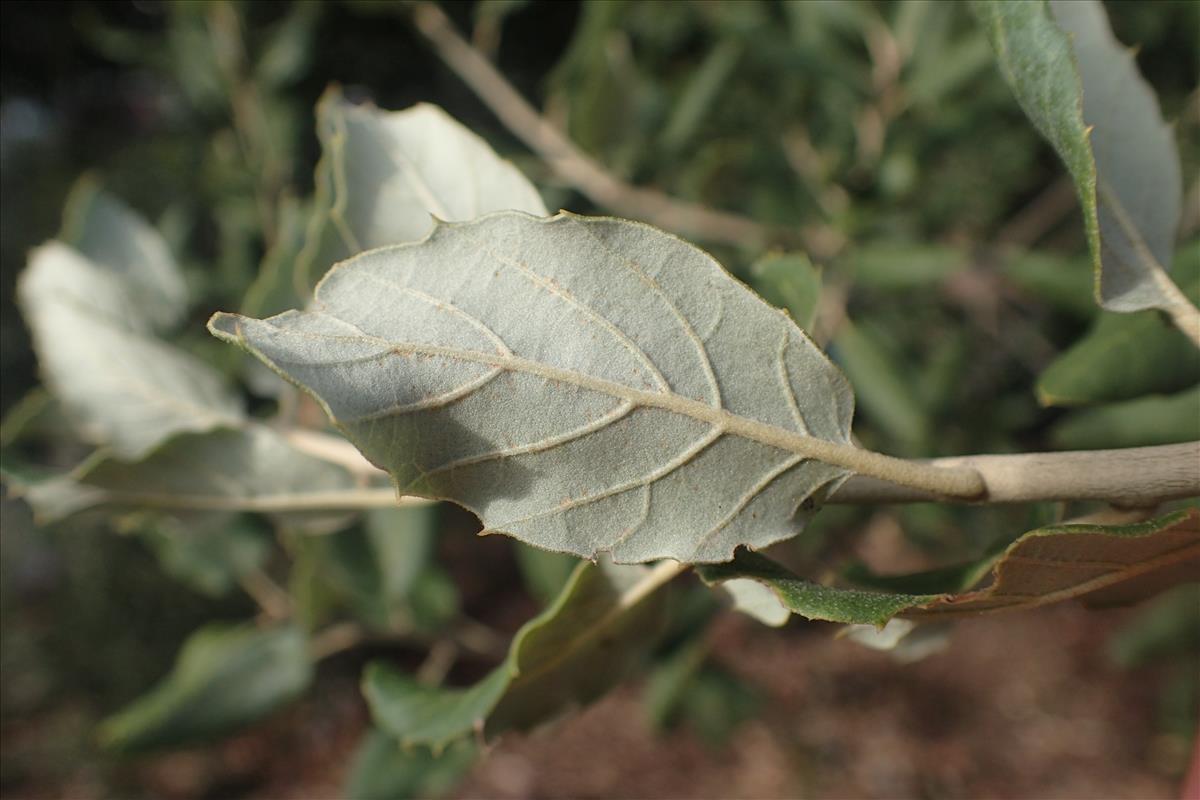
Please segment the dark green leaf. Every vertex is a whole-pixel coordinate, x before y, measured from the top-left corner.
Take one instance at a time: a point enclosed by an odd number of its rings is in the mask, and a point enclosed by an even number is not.
[[[1051,430],[1050,437],[1055,447],[1063,449],[1100,449],[1145,446],[1179,443],[1200,439],[1200,385],[1189,390],[1168,396],[1150,396],[1124,402],[1073,411],[1057,421]]]
[[[351,800],[407,800],[411,798],[435,798],[449,792],[475,761],[478,752],[472,742],[465,741],[454,744],[435,757],[428,748],[402,748],[397,740],[374,728],[364,737],[351,762],[349,775],[345,788],[345,796]]]

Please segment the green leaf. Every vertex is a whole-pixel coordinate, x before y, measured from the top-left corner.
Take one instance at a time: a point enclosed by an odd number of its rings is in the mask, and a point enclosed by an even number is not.
[[[883,338],[869,328],[847,323],[840,326],[830,349],[850,381],[868,420],[910,451],[923,451],[930,434],[930,422],[917,392]]]
[[[88,502],[64,502],[60,494],[68,489],[38,490],[40,485],[26,486],[23,491],[41,524],[56,521],[89,507],[147,508],[178,512],[220,512],[253,511],[303,521],[303,514],[347,508],[345,493],[355,487],[355,480],[344,468],[295,450],[281,435],[266,427],[254,425],[243,429],[177,436],[137,464],[115,461],[101,452],[51,486],[70,486]]]
[[[123,297],[120,312],[125,323],[136,330],[169,328],[181,320],[187,305],[187,288],[181,271],[162,236],[142,218],[118,200],[102,190],[96,180],[85,176],[75,184],[67,200],[60,240],[83,255],[118,286]],[[73,296],[86,303],[93,299],[83,292],[75,292]]]
[[[1063,449],[1101,449],[1146,446],[1179,443],[1200,439],[1200,385],[1189,390],[1168,396],[1150,396],[1129,401],[1073,411],[1055,423],[1050,433],[1050,438],[1055,447]]]
[[[516,561],[525,585],[532,595],[545,606],[557,598],[578,564],[578,559],[572,556],[548,551],[514,541]]]
[[[472,219],[493,211],[515,209],[543,217],[548,213],[535,187],[509,162],[499,158],[486,142],[436,106],[422,103],[400,112],[386,112],[369,105],[357,106],[345,100],[336,88],[329,89],[317,105],[317,132],[322,145],[322,158],[317,169],[316,210],[300,260],[301,282],[306,283],[314,268],[322,270],[347,257],[377,247],[421,240],[429,233],[435,220],[459,221]]]
[[[87,441],[108,446],[117,457],[136,461],[172,435],[240,424],[243,417],[240,399],[229,390],[221,376],[198,359],[148,334],[139,303],[148,302],[129,285],[138,281],[92,261],[64,244],[52,241],[34,250],[18,284],[18,299],[30,328],[45,382]]]
[[[753,579],[772,589],[783,608],[809,619],[881,626],[896,616],[922,619],[1026,609],[1077,597],[1090,605],[1109,605],[1133,602],[1180,583],[1200,580],[1200,510],[1186,509],[1142,523],[1119,526],[1072,523],[1044,527],[1022,535],[1003,552],[989,559],[991,582],[977,590],[917,594],[868,591],[830,587],[806,581],[770,559],[754,553],[740,552],[732,563],[699,566],[700,577],[712,585],[735,579]],[[982,576],[982,563],[955,574]]]
[[[150,692],[102,724],[99,738],[106,748],[125,753],[188,745],[210,740],[262,718],[300,695],[310,684],[313,672],[304,635],[292,626],[261,630],[251,626],[213,626],[201,629],[187,640],[172,671]]]
[[[1178,654],[1194,654],[1200,651],[1200,584],[1179,587],[1166,594],[1125,624],[1110,640],[1107,648],[1110,658],[1119,665],[1128,668],[1154,662],[1161,663],[1163,659]]]
[[[688,562],[728,560],[738,544],[762,546],[797,534],[803,522],[800,505],[815,505],[848,474],[843,465],[860,453],[848,444],[853,398],[843,377],[804,333],[734,280],[703,252],[654,228],[619,220],[561,215],[546,220],[503,211],[469,223],[439,225],[426,241],[363,253],[331,271],[318,288],[313,309],[260,320],[220,313],[209,324],[214,335],[243,346],[316,397],[336,423],[373,463],[386,467],[403,493],[452,499],[479,515],[487,527],[543,548],[588,557],[609,550],[620,563],[669,558]]]
[[[1164,123],[1155,95],[1137,71],[1132,53],[1120,46],[1112,34],[1102,5],[1094,0],[1056,0],[1052,3],[975,0],[972,5],[991,41],[1000,66],[1026,114],[1063,159],[1076,184],[1084,214],[1086,233],[1096,275],[1096,297],[1104,308],[1123,312],[1188,305],[1162,267],[1170,262],[1180,211],[1182,188],[1180,164],[1171,129]]]
[[[847,257],[847,262],[858,286],[885,291],[897,291],[927,287],[938,283],[954,272],[967,267],[970,263],[967,254],[961,249],[937,245],[914,244],[902,242],[877,242],[854,249]]]
[[[665,621],[666,598],[650,569],[621,565],[581,563],[555,603],[521,628],[512,642],[506,660],[478,684],[461,690],[426,687],[382,661],[369,664],[364,674],[363,690],[377,725],[405,746],[424,745],[437,750],[478,730],[490,737],[510,729],[526,730],[569,709],[593,701],[615,685],[655,640]]]
[[[344,795],[352,800],[405,800],[409,798],[434,798],[449,792],[474,763],[477,757],[477,750],[472,742],[464,741],[455,744],[436,757],[428,748],[402,748],[396,740],[374,728],[364,738],[352,759]]]
[[[200,592],[215,597],[225,595],[237,586],[239,579],[262,565],[271,550],[271,538],[263,529],[244,517],[217,515],[215,519],[202,520],[190,519],[186,525],[176,519],[164,517],[157,520],[141,535],[155,552],[165,571]]]
[[[1037,387],[1039,399],[1044,405],[1075,405],[1132,399],[1149,394],[1174,392],[1200,382],[1200,353],[1182,332],[1155,310],[1130,314],[1102,314],[1087,335],[1055,360],[1039,377]],[[1189,266],[1200,263],[1200,245],[1195,244],[1179,254],[1177,272],[1182,272]],[[1185,294],[1194,300],[1200,297],[1200,273],[1189,281]]]
[[[821,273],[802,253],[790,253],[763,257],[751,269],[751,285],[769,304],[786,310],[799,327],[810,331],[816,316],[821,290]]]

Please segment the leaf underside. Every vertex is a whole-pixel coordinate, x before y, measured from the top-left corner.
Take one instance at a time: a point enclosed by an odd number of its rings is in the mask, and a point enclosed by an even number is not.
[[[974,590],[924,594],[910,594],[829,587],[806,581],[769,559],[753,553],[740,553],[732,563],[700,567],[701,577],[708,583],[752,579],[769,587],[784,608],[805,618],[845,623],[882,625],[896,616],[925,619],[1026,609],[1077,597],[1090,606],[1117,605],[1137,601],[1179,583],[1200,580],[1200,509],[1185,509],[1144,523],[1122,526],[1063,524],[1026,532],[1002,553],[967,570],[944,570],[954,583],[963,574],[981,575],[990,564],[991,583]]]
[[[589,557],[608,550],[621,564],[667,558],[697,563],[729,560],[738,545],[761,547],[796,534],[802,526],[801,504],[814,505],[848,474],[846,469],[799,455],[790,442],[847,445],[854,400],[843,376],[786,315],[767,306],[699,249],[647,225],[563,214],[547,219],[503,211],[465,224],[439,224],[425,241],[367,252],[338,265],[320,283],[311,309],[258,320],[220,313],[209,323],[214,335],[240,344],[318,399],[336,423],[370,460],[391,472],[400,492],[454,500],[478,514],[490,531],[504,532],[542,548]]]

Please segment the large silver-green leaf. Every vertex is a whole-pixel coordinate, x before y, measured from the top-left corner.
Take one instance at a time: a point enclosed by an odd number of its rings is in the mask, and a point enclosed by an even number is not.
[[[192,635],[181,650],[175,668],[154,689],[105,722],[100,730],[100,741],[108,748],[125,752],[180,746],[206,741],[259,719],[302,693],[312,680],[313,671],[304,633],[291,626],[262,630],[249,626],[209,626]]]
[[[1200,322],[1196,312],[1171,281],[1163,266],[1169,264],[1180,213],[1181,181],[1179,158],[1170,128],[1164,123],[1155,95],[1139,74],[1132,56],[1112,35],[1102,4],[1095,0],[1027,0],[973,0],[972,6],[989,36],[1001,70],[1028,116],[1064,160],[1077,186],[1084,217],[1086,234],[1096,274],[1096,297],[1105,308],[1126,312],[1155,307],[1171,310],[1187,328]],[[1200,331],[1184,330],[1199,341]]]
[[[403,493],[451,499],[475,511],[488,527],[547,549],[587,556],[610,550],[620,563],[669,558],[691,562],[728,560],[738,545],[761,547],[799,532],[801,504],[814,504],[849,471],[812,457],[845,461],[849,446],[853,398],[845,379],[801,330],[734,280],[709,255],[674,237],[639,223],[564,214],[547,219],[503,211],[469,223],[439,225],[426,241],[363,253],[331,271],[318,288],[312,308],[261,320],[220,313],[209,324],[216,336],[239,343],[322,401],[330,415],[370,460],[388,470]]]
[[[529,729],[574,707],[593,701],[617,683],[657,637],[666,618],[665,570],[603,563],[580,563],[555,601],[537,617],[525,624],[513,639],[504,662],[473,687],[449,689],[425,686],[384,662],[373,662],[364,672],[363,689],[377,726],[406,746],[430,746],[437,750],[478,730],[488,736],[512,729]]]
[[[317,131],[324,151],[317,173],[317,208],[300,261],[304,273],[325,269],[346,257],[376,247],[419,240],[429,233],[435,220],[466,221],[493,211],[512,209],[543,216],[548,213],[535,187],[510,163],[498,157],[487,143],[436,106],[423,103],[402,111],[388,113],[373,106],[349,103],[336,88],[328,90],[317,106]]]
[[[137,459],[174,434],[238,424],[242,418],[241,400],[228,389],[220,375],[201,361],[149,334],[140,320],[146,320],[146,293],[134,290],[142,273],[118,274],[64,244],[52,241],[34,250],[18,285],[18,300],[31,331],[44,379],[84,438],[93,443],[107,445],[119,458]]]

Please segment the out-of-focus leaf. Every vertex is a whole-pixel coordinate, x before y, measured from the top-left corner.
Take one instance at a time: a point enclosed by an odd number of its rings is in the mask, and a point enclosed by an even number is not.
[[[741,551],[732,563],[699,566],[700,576],[710,584],[735,579],[752,579],[767,585],[786,609],[810,619],[881,626],[896,616],[923,619],[1024,609],[1077,597],[1087,604],[1102,606],[1133,602],[1184,582],[1200,580],[1200,510],[1186,509],[1142,523],[1120,526],[1066,524],[1050,526],[1025,533],[991,561],[992,582],[980,589],[955,593],[897,594],[824,586],[806,581],[764,556]]]
[[[302,203],[290,196],[284,196],[278,205],[276,238],[273,247],[265,254],[257,276],[245,295],[242,306],[243,313],[257,316],[274,314],[303,303],[303,297],[296,285],[295,266],[305,243],[307,224],[313,213],[308,204]]]
[[[181,271],[162,236],[142,218],[118,200],[102,190],[96,180],[86,177],[76,183],[67,200],[60,240],[81,253],[103,274],[110,277],[128,301],[121,309],[128,326],[137,329],[165,329],[178,323],[187,309],[187,289]],[[91,298],[76,292],[76,297],[87,303]],[[104,307],[105,312],[117,310]]]
[[[191,519],[189,524],[181,524],[179,520],[167,517],[156,520],[142,536],[153,549],[165,571],[200,592],[213,596],[223,596],[236,587],[240,578],[262,565],[271,550],[271,538],[265,531],[242,516],[217,515],[214,520],[203,522]]]
[[[954,272],[969,266],[969,259],[961,249],[934,245],[924,245],[901,242],[881,242],[856,248],[847,257],[847,265],[852,271],[856,284],[862,287],[887,291],[895,291],[928,287],[939,282]]]
[[[382,661],[369,664],[364,674],[363,689],[377,726],[406,746],[431,746],[435,751],[478,730],[491,737],[507,729],[527,729],[553,718],[569,708],[591,702],[615,685],[654,641],[664,622],[666,592],[645,590],[649,569],[620,565],[581,563],[555,603],[521,628],[513,641],[506,661],[476,685],[462,690],[426,687]]]
[[[1088,242],[1096,273],[1096,298],[1105,308],[1122,312],[1187,305],[1187,301],[1171,281],[1162,265],[1170,264],[1181,201],[1181,168],[1171,129],[1164,123],[1155,95],[1139,74],[1131,53],[1120,46],[1111,33],[1103,6],[1094,0],[1013,3],[1000,0],[975,0],[972,5],[991,41],[1001,69],[1029,118],[1064,160],[1076,184],[1083,209]]]
[[[948,644],[950,623],[918,624],[906,619],[891,619],[882,628],[872,625],[848,625],[841,634],[847,639],[867,648],[887,652],[895,662],[903,664],[914,663],[944,650]]]
[[[313,309],[260,320],[220,313],[209,324],[215,336],[243,346],[318,398],[334,421],[373,462],[388,469],[403,492],[453,500],[475,512],[489,529],[547,549],[589,557],[607,550],[624,563],[670,558],[695,563],[729,558],[737,544],[761,546],[795,535],[804,523],[799,504],[815,505],[849,472],[811,456],[847,461],[853,397],[841,373],[790,320],[735,281],[701,250],[653,228],[621,220],[499,212],[469,223],[442,224],[423,242],[365,252],[332,270],[318,288]]]
[[[172,671],[151,691],[103,723],[99,734],[104,747],[124,753],[188,745],[206,741],[252,723],[298,697],[310,684],[313,672],[304,635],[292,626],[261,630],[251,626],[211,626],[194,633],[185,644]]]
[[[672,111],[663,133],[661,143],[664,150],[669,153],[677,152],[687,145],[700,126],[736,66],[744,48],[743,42],[734,38],[725,38],[712,47],[698,69],[693,72]]]
[[[399,112],[386,112],[369,105],[359,106],[346,101],[337,89],[329,89],[317,105],[317,125],[323,153],[317,172],[317,206],[300,259],[300,281],[304,286],[314,269],[323,270],[346,257],[377,247],[421,240],[432,230],[434,219],[449,221],[470,220],[493,211],[515,209],[543,217],[548,213],[535,187],[510,163],[499,158],[487,143],[436,106],[422,103]]]
[[[530,593],[544,605],[548,605],[557,597],[577,566],[578,559],[569,555],[547,551],[514,541],[516,560],[526,586]]]
[[[1180,586],[1159,599],[1123,626],[1108,643],[1108,652],[1111,659],[1123,667],[1134,667],[1175,654],[1200,653],[1200,586]]]
[[[1044,405],[1074,405],[1132,399],[1148,394],[1167,393],[1183,389],[1200,381],[1200,354],[1184,334],[1155,310],[1131,314],[1102,314],[1088,334],[1054,361],[1039,377],[1037,387],[1039,399]],[[1180,251],[1175,273],[1181,278],[1191,272],[1184,293],[1193,301],[1200,300],[1200,242]]]
[[[292,84],[301,77],[310,64],[315,49],[313,39],[325,5],[321,3],[300,2],[292,5],[286,15],[271,31],[255,67],[256,78],[268,89],[278,89]]]
[[[88,507],[103,505],[125,508],[146,508],[180,512],[217,512],[250,511],[287,517],[346,509],[345,491],[355,487],[354,479],[344,468],[295,450],[284,438],[264,426],[249,426],[243,429],[180,435],[139,462],[131,464],[115,461],[100,453],[63,478],[89,497]],[[24,491],[40,522],[53,522],[82,509],[77,502],[63,507],[54,500],[30,489]]]
[[[1098,312],[1095,301],[1091,296],[1094,279],[1090,262],[1078,259],[1068,259],[1043,253],[1025,252],[1006,259],[1003,268],[1004,274],[1025,291],[1054,308],[1085,320],[1095,317]]]
[[[1056,448],[1064,449],[1099,449],[1144,446],[1179,443],[1200,439],[1200,385],[1189,390],[1167,396],[1150,396],[1128,401],[1072,411],[1054,424],[1049,437]]]
[[[644,704],[649,721],[659,730],[668,730],[684,722],[711,745],[723,744],[739,723],[752,716],[759,705],[759,696],[747,685],[706,660],[707,648],[703,640],[693,640],[678,648],[651,672],[644,691]]]
[[[911,451],[921,451],[929,437],[929,419],[914,388],[882,339],[867,328],[847,323],[841,325],[831,347],[831,352],[848,377],[868,420]]]
[[[344,793],[350,800],[407,800],[411,798],[435,798],[449,792],[475,761],[477,754],[475,745],[468,741],[457,742],[436,757],[428,748],[402,748],[396,739],[374,728],[363,739],[352,759]]]
[[[743,579],[733,579],[723,583],[722,588],[732,597],[734,609],[772,627],[781,627],[790,619],[791,613],[780,604],[769,588],[755,580]]]
[[[792,318],[802,329],[811,330],[816,316],[821,290],[821,272],[802,254],[796,253],[768,256],[756,262],[751,271],[751,286],[770,304],[786,310]]]
[[[146,317],[139,294],[129,289],[138,277],[117,275],[62,243],[51,242],[35,249],[17,287],[22,311],[33,333],[34,344],[46,383],[88,441],[109,446],[118,457],[137,460],[172,435],[239,424],[243,417],[240,400],[230,391],[219,374],[190,355],[145,333],[135,322]]]
[[[457,609],[457,594],[445,599],[428,595],[446,588],[444,584],[429,585],[439,571],[431,561],[434,535],[436,531],[436,512],[432,506],[372,510],[367,514],[363,526],[327,536],[306,537],[298,544],[313,563],[313,574],[305,576],[305,581],[322,581],[330,592],[326,603],[346,605],[369,627],[382,630],[408,629],[414,626],[424,627],[430,616],[441,623]],[[416,601],[424,604],[419,614],[411,607],[418,592],[425,594]],[[437,609],[448,606],[448,614]]]

